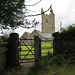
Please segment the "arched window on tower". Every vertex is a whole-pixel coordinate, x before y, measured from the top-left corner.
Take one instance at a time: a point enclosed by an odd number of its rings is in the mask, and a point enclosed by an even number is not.
[[[46,23],[48,23],[48,19],[46,19]]]

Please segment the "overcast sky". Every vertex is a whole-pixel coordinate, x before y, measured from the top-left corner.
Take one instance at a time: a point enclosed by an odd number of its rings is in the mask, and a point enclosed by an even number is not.
[[[38,12],[33,12],[28,14],[36,14],[41,12],[41,7],[42,9],[43,7],[44,11],[48,9],[51,4],[52,4],[52,8],[54,12],[55,16],[55,30],[58,31],[59,31],[60,27],[60,20],[62,23],[62,27],[68,26],[70,24],[75,23],[75,0],[42,0],[40,3],[34,6],[28,7],[27,8],[33,11],[37,11]],[[20,28],[16,30],[17,33],[18,31],[20,35],[21,33],[21,35],[26,31],[30,32],[33,31],[34,28],[30,29],[30,30],[22,28]],[[35,4],[35,3],[39,1],[40,0],[29,0],[31,1],[27,0],[25,1],[30,1],[25,3],[28,5]],[[27,19],[31,19],[29,20],[36,18],[36,20],[41,22],[41,16],[37,16],[35,17],[30,17]],[[41,30],[41,26],[39,26],[35,29]],[[49,11],[46,13],[49,14]]]

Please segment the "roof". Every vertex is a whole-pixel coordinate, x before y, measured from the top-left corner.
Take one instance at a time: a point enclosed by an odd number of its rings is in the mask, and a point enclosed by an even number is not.
[[[25,32],[20,38],[25,37],[23,36],[28,35],[29,37],[30,33],[29,32]]]
[[[33,34],[40,35],[42,38],[41,31],[35,30],[29,35],[31,36],[35,35]]]
[[[27,36],[32,36],[33,33],[36,33],[40,35],[41,37],[46,38],[51,38],[52,37],[52,33],[48,33],[42,32],[38,30],[34,30],[32,33],[26,32],[21,36],[21,38],[26,35]]]
[[[50,38],[52,35],[52,33],[47,33],[36,30],[35,30],[30,34],[34,34],[32,33],[36,32],[42,36],[42,37],[46,38]]]

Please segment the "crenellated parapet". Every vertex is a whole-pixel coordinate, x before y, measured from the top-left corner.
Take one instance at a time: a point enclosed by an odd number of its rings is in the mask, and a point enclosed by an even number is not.
[[[42,21],[42,32],[53,33],[55,32],[55,14],[53,12],[52,6],[50,9],[50,14],[48,15],[49,14],[45,14],[45,11],[44,13],[43,8],[41,8],[42,18],[41,17]]]

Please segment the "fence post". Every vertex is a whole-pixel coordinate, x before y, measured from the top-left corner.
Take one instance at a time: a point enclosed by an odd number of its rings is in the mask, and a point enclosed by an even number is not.
[[[10,35],[8,49],[9,47],[7,54],[7,64],[9,68],[10,66],[10,68],[19,66],[19,53],[18,49],[19,43],[19,35],[16,33],[11,33]]]
[[[35,62],[35,66],[38,66],[39,64],[39,62],[41,58],[41,40],[38,36],[34,36],[34,56]]]
[[[39,38],[39,59],[41,59],[41,38]]]

